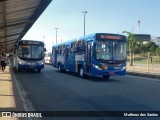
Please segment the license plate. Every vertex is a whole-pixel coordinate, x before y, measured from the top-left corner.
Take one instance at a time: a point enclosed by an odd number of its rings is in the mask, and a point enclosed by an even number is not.
[[[114,72],[109,72],[109,74],[114,74]]]

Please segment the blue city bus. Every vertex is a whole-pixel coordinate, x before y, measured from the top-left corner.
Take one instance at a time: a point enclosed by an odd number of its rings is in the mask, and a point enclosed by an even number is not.
[[[107,79],[112,75],[125,75],[126,73],[126,38],[124,35],[105,33],[97,33],[82,37],[78,39],[75,39],[55,45],[53,45],[52,50],[52,66],[58,68],[58,71],[66,71],[78,73],[81,78],[85,78],[87,74],[88,75],[99,75],[103,76],[103,78]]]
[[[17,70],[19,72],[22,70],[38,70],[36,71],[41,72],[41,69],[44,69],[44,55],[45,57],[44,53],[46,50],[44,42],[40,41],[28,40],[21,40],[19,41],[18,41],[14,48],[14,59],[13,64],[14,66]]]

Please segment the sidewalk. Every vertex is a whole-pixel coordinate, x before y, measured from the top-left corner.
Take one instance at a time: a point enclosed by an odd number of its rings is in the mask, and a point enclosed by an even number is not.
[[[145,66],[135,66],[137,65],[131,66],[127,65],[127,69],[125,70],[127,70],[127,74],[135,75],[140,76],[150,77],[160,79],[160,68],[155,68],[149,69]]]
[[[19,111],[24,111],[22,103],[20,99],[20,97],[18,93],[17,84],[16,86],[14,79],[13,81],[12,73],[10,69],[10,66],[6,66],[6,68],[4,72],[2,72],[1,68],[0,70],[0,120],[21,120],[17,118],[5,117],[1,117],[2,116],[2,112]]]

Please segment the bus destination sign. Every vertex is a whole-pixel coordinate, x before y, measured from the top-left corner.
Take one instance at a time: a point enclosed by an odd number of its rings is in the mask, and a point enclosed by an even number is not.
[[[100,35],[100,39],[108,39],[117,40],[121,40],[123,38],[121,36],[109,35]]]
[[[23,41],[23,44],[35,44],[39,45],[43,43],[42,42],[34,41],[35,42],[29,41]]]

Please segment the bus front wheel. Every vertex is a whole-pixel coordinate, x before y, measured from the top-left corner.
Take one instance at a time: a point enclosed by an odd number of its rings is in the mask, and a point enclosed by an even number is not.
[[[37,69],[37,70],[40,74],[41,70],[41,69]]]
[[[110,75],[103,75],[104,80],[105,79],[109,79],[110,77]]]
[[[18,67],[17,72],[20,72],[20,69]]]

